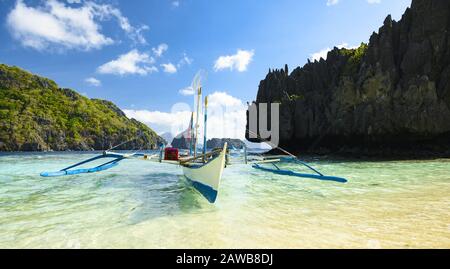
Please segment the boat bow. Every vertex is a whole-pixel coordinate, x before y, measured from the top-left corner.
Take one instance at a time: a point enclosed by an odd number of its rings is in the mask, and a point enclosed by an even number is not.
[[[195,189],[201,193],[210,203],[214,203],[216,200],[223,171],[225,167],[226,154],[227,148],[227,144],[226,142],[221,152],[206,163],[188,163],[183,166],[183,172],[185,177],[191,182]]]

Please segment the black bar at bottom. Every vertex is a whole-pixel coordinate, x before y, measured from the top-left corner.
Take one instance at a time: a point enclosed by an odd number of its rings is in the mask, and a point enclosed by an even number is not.
[[[21,265],[27,263],[49,267],[63,268],[67,265],[76,267],[98,265],[112,265],[116,267],[133,268],[149,268],[159,265],[158,267],[167,266],[202,268],[230,267],[279,268],[306,268],[320,266],[341,266],[363,268],[367,266],[392,266],[394,261],[403,266],[412,265],[417,266],[422,264],[429,266],[433,263],[444,262],[441,264],[446,264],[450,257],[450,250],[271,250],[267,250],[4,250],[0,251],[0,260],[5,264]]]

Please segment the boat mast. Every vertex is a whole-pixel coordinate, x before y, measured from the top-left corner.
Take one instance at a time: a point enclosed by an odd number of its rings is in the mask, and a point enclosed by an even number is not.
[[[208,96],[205,96],[204,114],[204,131],[203,154],[203,162],[207,161],[206,160],[205,158],[207,147],[207,112],[208,100]]]
[[[195,128],[195,134],[194,151],[194,157],[198,156],[197,155],[197,151],[198,135],[199,121],[199,117],[201,106],[201,98],[202,90],[201,86],[198,87],[197,98],[197,110]]]
[[[192,112],[191,115],[191,117],[189,129],[190,130],[189,133],[190,137],[189,142],[190,146],[189,144],[189,156],[192,156],[193,152],[194,135],[193,128],[194,127],[193,124],[194,112]]]

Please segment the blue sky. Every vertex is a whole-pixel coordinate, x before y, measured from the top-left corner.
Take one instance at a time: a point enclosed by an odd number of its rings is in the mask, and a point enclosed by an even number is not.
[[[0,0],[1,27],[0,36],[0,62],[21,67],[32,72],[54,79],[60,86],[74,89],[88,97],[109,99],[133,116],[137,111],[142,112],[137,118],[155,127],[158,132],[167,131],[167,126],[154,126],[156,120],[170,119],[171,107],[178,102],[192,103],[193,97],[180,94],[180,90],[188,87],[197,71],[203,68],[208,74],[204,89],[209,94],[216,93],[217,102],[224,101],[230,103],[250,101],[255,98],[259,81],[265,77],[269,68],[281,68],[287,63],[291,69],[305,64],[312,55],[337,45],[355,46],[362,42],[367,42],[372,32],[377,31],[389,13],[397,20],[410,4],[410,0],[232,0],[223,1],[201,0],[164,0],[102,1],[66,0],[32,1]],[[153,112],[165,117],[157,118]]]

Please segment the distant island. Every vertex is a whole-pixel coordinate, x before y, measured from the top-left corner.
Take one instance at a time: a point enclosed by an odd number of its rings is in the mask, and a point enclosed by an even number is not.
[[[237,149],[241,149],[245,147],[245,143],[242,141],[238,139],[224,138],[213,138],[208,140],[207,141],[207,148],[210,149],[219,148],[223,148],[225,142],[228,143],[228,147],[231,148]],[[190,145],[188,140],[183,137],[175,137],[172,141],[171,143],[172,147],[178,148],[181,149],[189,149]]]
[[[222,138],[214,138],[207,141],[207,148],[211,149],[216,148],[223,148],[224,144],[226,143],[228,144],[228,148],[233,149],[242,149],[245,147],[245,143],[242,141],[238,139]]]
[[[401,154],[412,156],[416,154],[450,156],[450,0],[413,0],[400,21],[396,22],[389,16],[385,19],[384,24],[377,33],[373,33],[368,44],[362,44],[356,49],[336,48],[329,52],[326,59],[308,63],[302,67],[297,68],[290,73],[287,66],[279,70],[270,70],[265,79],[260,82],[255,103],[280,103],[280,146],[293,152],[328,153],[359,155],[376,155],[387,156]],[[260,139],[251,139],[247,132],[246,137],[253,142],[260,142]]]
[[[35,75],[19,68],[0,64],[0,151],[54,151],[77,150],[104,150],[128,140],[133,140],[117,149],[131,149],[140,148],[151,149],[162,143],[163,139],[147,126],[133,119],[128,119],[122,111],[110,101],[87,98],[70,89],[61,88],[52,80]]]
[[[171,144],[172,147],[180,149],[188,149],[190,148],[190,144],[189,140],[182,136],[178,135],[178,136],[173,138],[171,142],[167,141]]]
[[[160,137],[164,139],[165,140],[165,144],[171,144],[174,138],[174,136],[169,132],[165,132],[161,134],[160,133]]]

